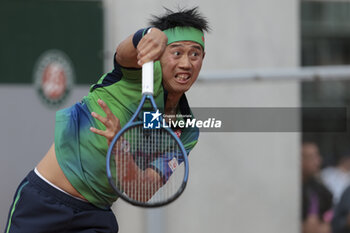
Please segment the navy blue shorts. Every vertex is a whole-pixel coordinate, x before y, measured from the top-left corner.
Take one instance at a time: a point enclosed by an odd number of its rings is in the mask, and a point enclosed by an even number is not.
[[[74,233],[118,233],[118,227],[116,218],[111,209],[105,210],[98,208],[91,204],[74,198],[58,190],[47,183],[37,176],[32,170],[21,183],[17,190],[9,213],[7,225],[5,229],[5,233]]]

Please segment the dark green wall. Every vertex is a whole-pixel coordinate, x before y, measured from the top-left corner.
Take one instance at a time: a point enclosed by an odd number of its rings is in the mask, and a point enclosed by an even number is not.
[[[17,0],[2,0],[0,3],[0,83],[32,83],[33,75],[33,68],[37,59],[45,51],[51,49],[57,49],[62,51],[67,54],[72,61],[75,72],[75,83],[82,84],[89,84],[95,82],[100,77],[103,70],[103,13],[101,1],[61,1]]]

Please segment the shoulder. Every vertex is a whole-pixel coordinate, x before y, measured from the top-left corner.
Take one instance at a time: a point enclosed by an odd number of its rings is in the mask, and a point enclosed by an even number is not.
[[[117,83],[123,79],[124,80],[134,80],[139,81],[142,74],[142,70],[138,68],[128,68],[124,67],[117,63],[116,59],[113,59],[113,63],[114,65],[113,70],[109,72],[104,74],[98,81],[97,83],[92,85],[90,89],[90,93],[91,92],[98,88],[110,86]],[[115,54],[113,57],[115,58]]]
[[[336,170],[334,167],[327,167],[323,169],[322,170],[320,174],[322,180],[332,179],[332,178],[338,174],[337,168]]]

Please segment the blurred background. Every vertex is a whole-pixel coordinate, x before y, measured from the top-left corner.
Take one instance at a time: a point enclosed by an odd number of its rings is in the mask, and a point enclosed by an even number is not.
[[[127,0],[0,0],[0,98],[2,103],[0,113],[0,231],[4,231],[9,208],[18,184],[46,153],[54,138],[55,111],[71,105],[88,93],[90,85],[97,81],[103,73],[112,70],[115,47],[125,38],[140,28],[146,27],[151,16],[165,13],[164,7],[174,10],[196,6],[208,18],[212,30],[206,37],[206,56],[199,79],[187,95],[191,106],[195,107],[276,108],[324,107],[349,107],[350,100],[350,1],[270,0],[218,0],[214,2],[209,0]],[[166,207],[149,210],[133,207],[120,200],[113,207],[120,226],[120,232],[171,233],[179,232],[264,233],[332,232],[332,215],[336,216],[337,205],[350,179],[346,167],[338,168],[339,162],[350,149],[348,132],[305,132],[300,128],[289,132],[203,132],[197,145],[190,156],[190,174],[189,183],[184,193],[177,201]],[[332,193],[332,179],[327,179],[327,174],[321,177],[322,171],[339,168],[344,174],[342,183],[336,194],[337,199],[328,204],[320,197],[316,198],[318,205],[313,205],[317,191],[312,191],[307,182],[307,161],[311,161],[309,176],[321,187]]]

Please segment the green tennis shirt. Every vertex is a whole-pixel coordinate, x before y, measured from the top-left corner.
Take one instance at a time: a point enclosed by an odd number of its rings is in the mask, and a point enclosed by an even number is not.
[[[109,208],[113,202],[117,200],[117,196],[109,184],[106,173],[106,156],[108,148],[107,140],[102,136],[95,134],[89,130],[91,126],[103,130],[106,128],[102,123],[91,116],[91,112],[95,112],[105,117],[104,112],[98,104],[97,100],[102,99],[119,119],[122,128],[128,122],[135,111],[140,102],[142,95],[141,77],[142,73],[142,69],[127,69],[120,66],[114,61],[114,70],[102,76],[100,80],[95,84],[91,86],[89,94],[80,101],[71,107],[60,110],[56,113],[55,138],[55,149],[58,162],[66,177],[78,192],[86,198],[91,203],[100,208]],[[162,85],[162,73],[159,61],[154,63],[154,98],[160,112],[163,112],[167,94]],[[199,134],[199,129],[187,129],[185,128],[181,130],[180,139],[184,145],[188,154],[191,151],[197,142]],[[185,115],[192,115],[185,94],[180,99],[178,112]],[[146,108],[151,107],[150,103],[146,103]]]

